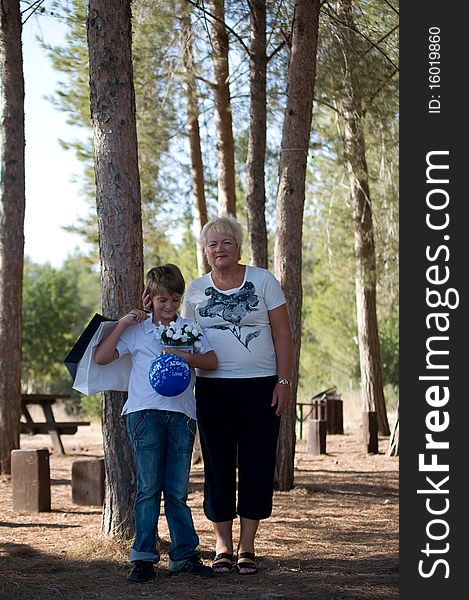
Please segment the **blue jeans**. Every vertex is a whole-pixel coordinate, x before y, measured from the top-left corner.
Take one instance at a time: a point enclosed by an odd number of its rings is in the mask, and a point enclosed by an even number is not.
[[[192,452],[197,422],[182,413],[162,410],[143,410],[131,413],[126,416],[128,433],[133,448],[136,468],[136,492],[134,509],[136,533],[130,556],[131,561],[141,560],[159,562],[160,554],[156,546],[158,521],[162,494],[164,499],[165,514],[168,525],[171,541],[169,550],[170,570],[179,568],[188,558],[199,555],[197,548],[199,540],[194,528],[191,511],[187,504],[188,489]]]

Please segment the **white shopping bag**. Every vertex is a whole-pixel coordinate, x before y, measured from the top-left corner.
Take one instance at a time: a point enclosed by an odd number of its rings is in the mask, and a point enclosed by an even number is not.
[[[106,365],[100,365],[95,362],[94,357],[95,350],[100,341],[106,337],[116,325],[118,321],[103,321],[97,328],[76,368],[76,373],[73,386],[72,387],[85,395],[89,395],[98,392],[111,390],[116,391],[127,391],[132,363],[131,356],[127,354]]]

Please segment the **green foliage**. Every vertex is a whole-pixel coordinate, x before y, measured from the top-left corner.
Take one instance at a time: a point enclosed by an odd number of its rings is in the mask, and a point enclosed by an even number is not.
[[[384,384],[392,387],[393,390],[397,390],[399,386],[399,340],[398,317],[394,315],[386,319],[381,320],[379,326],[379,332],[383,379]]]
[[[308,397],[313,391],[336,384],[341,388],[358,387],[360,374],[356,324],[354,236],[348,175],[343,160],[343,134],[337,109],[342,92],[342,54],[336,47],[334,30],[338,25],[334,11],[334,3],[326,3],[322,9],[314,106],[312,148],[314,156],[308,167],[304,224],[303,282],[304,286],[302,342],[300,365],[300,393]],[[372,2],[355,3],[356,30],[356,58],[360,72],[366,150],[373,217],[377,270],[377,306],[384,380],[388,387],[398,385],[398,226],[399,222],[398,199],[398,115],[397,74],[392,63],[397,61],[396,14],[382,3]]]
[[[98,393],[87,396],[82,396],[80,399],[80,406],[87,415],[88,415],[91,420],[99,420],[102,415],[102,394]]]
[[[59,270],[49,265],[37,265],[28,260],[25,261],[23,290],[22,367],[22,390],[31,393],[71,393],[71,378],[63,363],[64,359],[96,308],[95,302],[98,295],[98,275],[79,257],[70,257]],[[90,297],[94,297],[94,303],[90,302]]]
[[[358,350],[356,340],[355,294],[353,272],[350,261],[354,249],[350,247],[351,237],[343,235],[344,229],[343,215],[339,207],[332,212],[318,204],[309,208],[304,220],[303,299],[302,322],[302,342],[300,363],[299,396],[307,399],[320,390],[335,385],[342,389],[358,382],[353,369],[358,361]]]

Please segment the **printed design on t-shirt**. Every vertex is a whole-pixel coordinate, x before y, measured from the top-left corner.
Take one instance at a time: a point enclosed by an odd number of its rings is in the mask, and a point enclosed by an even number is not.
[[[213,287],[209,287],[205,289],[205,295],[210,297],[207,301],[200,306],[199,313],[201,317],[205,317],[214,318],[218,316],[231,325],[214,325],[209,327],[216,329],[227,330],[231,331],[238,341],[249,351],[249,344],[252,340],[260,335],[260,330],[253,331],[247,334],[243,342],[242,335],[243,326],[240,324],[243,317],[248,313],[259,310],[257,307],[259,300],[255,292],[255,288],[253,282],[247,282],[236,292],[232,294],[225,294],[220,292]]]

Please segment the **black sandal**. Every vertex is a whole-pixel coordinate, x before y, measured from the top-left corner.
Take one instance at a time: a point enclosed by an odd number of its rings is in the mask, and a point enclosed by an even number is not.
[[[257,567],[255,561],[255,557],[254,553],[248,552],[242,552],[237,555],[236,571],[241,575],[249,575],[257,573]],[[241,561],[239,559],[247,559]]]
[[[224,575],[230,573],[233,567],[233,555],[231,554],[222,552],[215,555],[215,556],[212,562],[212,568],[215,573]]]

